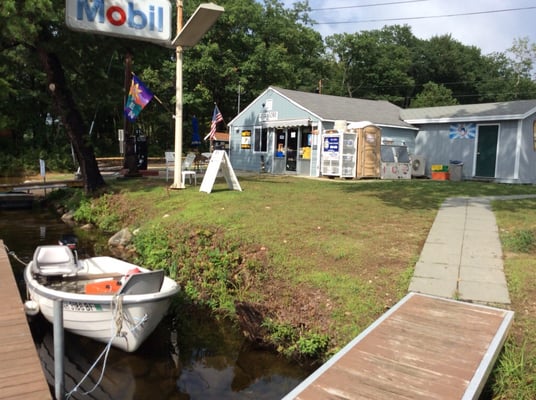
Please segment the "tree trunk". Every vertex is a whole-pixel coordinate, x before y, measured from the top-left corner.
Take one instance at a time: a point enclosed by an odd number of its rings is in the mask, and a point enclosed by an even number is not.
[[[37,50],[42,64],[47,76],[48,86],[51,92],[53,100],[74,150],[75,155],[80,167],[84,188],[86,193],[92,192],[106,184],[99,170],[93,149],[84,139],[85,134],[87,131],[81,115],[76,106],[71,93],[66,84],[63,68],[57,56],[39,47]]]

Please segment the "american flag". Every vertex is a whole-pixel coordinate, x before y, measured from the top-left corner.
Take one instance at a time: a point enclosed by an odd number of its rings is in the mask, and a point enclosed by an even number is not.
[[[215,139],[216,131],[218,123],[219,123],[223,121],[223,117],[220,111],[217,106],[216,104],[215,106],[211,123],[211,128],[209,133],[204,139],[204,140],[211,139],[209,140],[214,140]]]

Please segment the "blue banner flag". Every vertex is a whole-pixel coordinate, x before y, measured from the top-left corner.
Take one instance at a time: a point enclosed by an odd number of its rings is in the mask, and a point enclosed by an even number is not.
[[[201,142],[199,132],[199,125],[197,117],[194,115],[192,118],[192,146],[197,146],[201,144]]]

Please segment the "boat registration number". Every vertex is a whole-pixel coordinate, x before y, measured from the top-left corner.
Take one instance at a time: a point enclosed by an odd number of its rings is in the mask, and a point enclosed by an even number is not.
[[[102,311],[102,306],[98,304],[89,303],[85,302],[64,302],[63,305],[63,309],[67,311],[85,312],[89,312]]]

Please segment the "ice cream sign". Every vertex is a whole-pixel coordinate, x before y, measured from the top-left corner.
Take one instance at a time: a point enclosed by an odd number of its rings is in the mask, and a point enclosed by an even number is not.
[[[168,45],[171,39],[172,22],[171,5],[168,0],[66,0],[66,23],[68,27],[75,30],[129,38],[157,42]]]

